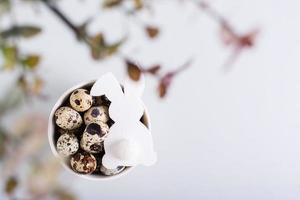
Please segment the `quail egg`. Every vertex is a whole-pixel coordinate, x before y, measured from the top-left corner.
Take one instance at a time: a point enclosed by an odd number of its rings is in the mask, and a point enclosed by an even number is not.
[[[106,123],[109,119],[108,108],[107,106],[94,106],[96,107],[91,107],[86,113],[85,111],[84,117],[84,121],[86,125],[92,123],[97,123],[102,122]]]
[[[55,121],[57,125],[63,129],[71,130],[80,127],[82,123],[82,119],[79,113],[71,108],[67,107],[60,107],[55,113]]]
[[[74,134],[69,134],[65,133],[67,134],[63,134],[58,138],[57,145],[57,151],[60,155],[65,156],[63,157],[69,156],[77,152],[79,148],[79,144],[78,140]]]
[[[70,103],[73,109],[74,109],[79,112],[83,112],[89,109],[92,105],[93,101],[92,97],[89,93],[88,90],[84,89],[77,89],[71,94],[70,99]]]
[[[91,154],[86,152],[81,152],[83,153],[77,153],[71,157],[70,162],[70,164],[73,170],[78,173],[84,174],[88,174],[92,173],[96,170],[97,164],[96,158]]]
[[[88,124],[82,136],[80,143],[80,147],[84,150],[91,153],[98,153],[102,151],[103,149],[103,142],[107,135],[109,131],[109,129],[108,125],[102,122],[98,122],[100,123],[92,123]]]

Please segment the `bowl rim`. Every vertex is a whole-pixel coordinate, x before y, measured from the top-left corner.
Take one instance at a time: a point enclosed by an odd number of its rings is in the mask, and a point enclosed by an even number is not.
[[[53,119],[55,111],[58,109],[67,97],[73,91],[76,89],[83,87],[87,85],[92,84],[97,80],[95,79],[88,81],[84,81],[68,89],[58,98],[56,102],[53,106],[50,113],[48,121],[48,139],[50,146],[50,148],[55,157],[59,159],[61,163],[66,170],[74,175],[74,174],[79,177],[90,180],[95,180],[99,181],[112,180],[119,178],[127,174],[133,170],[136,166],[126,167],[125,170],[118,174],[111,176],[100,176],[89,174],[79,174],[70,169],[70,168],[66,163],[64,159],[59,155],[56,149],[56,147],[53,135],[55,134],[55,126],[53,123]],[[151,131],[151,122],[148,110],[146,106],[144,104],[144,110],[145,120],[147,124],[147,128]]]

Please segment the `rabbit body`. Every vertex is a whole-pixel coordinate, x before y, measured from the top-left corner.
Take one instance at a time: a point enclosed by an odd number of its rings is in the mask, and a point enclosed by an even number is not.
[[[112,169],[121,166],[134,166],[138,164],[149,165],[154,164],[156,160],[156,153],[154,152],[152,136],[149,130],[140,120],[144,113],[145,107],[140,97],[142,93],[144,81],[143,76],[140,83],[134,83],[127,79],[124,84],[124,93],[119,83],[110,72],[99,79],[94,85],[91,90],[91,95],[96,96],[105,95],[111,102],[109,109],[110,118],[115,122],[111,127],[107,138],[104,142],[105,153],[102,160],[103,165],[108,169]]]

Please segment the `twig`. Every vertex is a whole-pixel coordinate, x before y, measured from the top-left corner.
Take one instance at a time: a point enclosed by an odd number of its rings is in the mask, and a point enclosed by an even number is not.
[[[50,0],[41,0],[47,8],[61,20],[62,20],[67,27],[74,33],[78,40],[83,42],[91,49],[93,49],[97,51],[101,51],[105,48],[109,48],[108,47],[99,45],[99,43],[93,41],[93,37],[89,37],[91,36],[87,34],[85,27],[87,25],[86,23],[80,26],[76,26],[54,3]]]
[[[217,12],[216,10],[209,6],[209,4],[204,1],[200,1],[197,5],[201,8],[200,9],[212,19],[216,21],[220,26],[222,35],[221,35],[223,42],[225,45],[229,45],[233,47],[233,51],[232,54],[224,64],[225,71],[228,71],[230,67],[238,57],[243,49],[253,47],[255,40],[256,37],[259,31],[257,28],[244,34],[240,34],[236,32],[236,31],[230,24],[227,19]]]
[[[232,37],[236,38],[240,37],[238,35],[230,24],[229,24],[228,20],[219,13],[214,9],[207,3],[204,1],[199,1],[198,4],[199,8],[212,19],[214,20],[224,29],[230,34],[231,34]]]
[[[64,23],[70,30],[74,32],[74,33],[78,39],[83,39],[84,37],[83,33],[82,32],[78,26],[77,26],[67,18],[67,16],[55,5],[49,0],[41,0],[47,8],[55,14],[58,18],[64,22]]]
[[[175,70],[173,72],[174,76],[176,74],[178,74],[183,71],[190,67],[193,62],[193,59],[192,58],[187,61],[182,65]]]

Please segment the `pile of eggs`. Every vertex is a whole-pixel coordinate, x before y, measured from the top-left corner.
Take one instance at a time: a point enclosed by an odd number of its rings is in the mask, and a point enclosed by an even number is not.
[[[73,91],[69,97],[63,104],[63,105],[56,110],[54,116],[54,121],[56,125],[55,132],[56,149],[59,155],[68,162],[71,169],[75,172],[81,174],[90,174],[111,176],[122,172],[125,168],[124,166],[120,166],[115,169],[107,169],[100,163],[104,154],[104,149],[103,142],[109,134],[110,127],[114,122],[110,119],[108,110],[110,103],[108,99],[104,96],[98,97],[92,97],[89,93],[88,89],[81,88]]]

